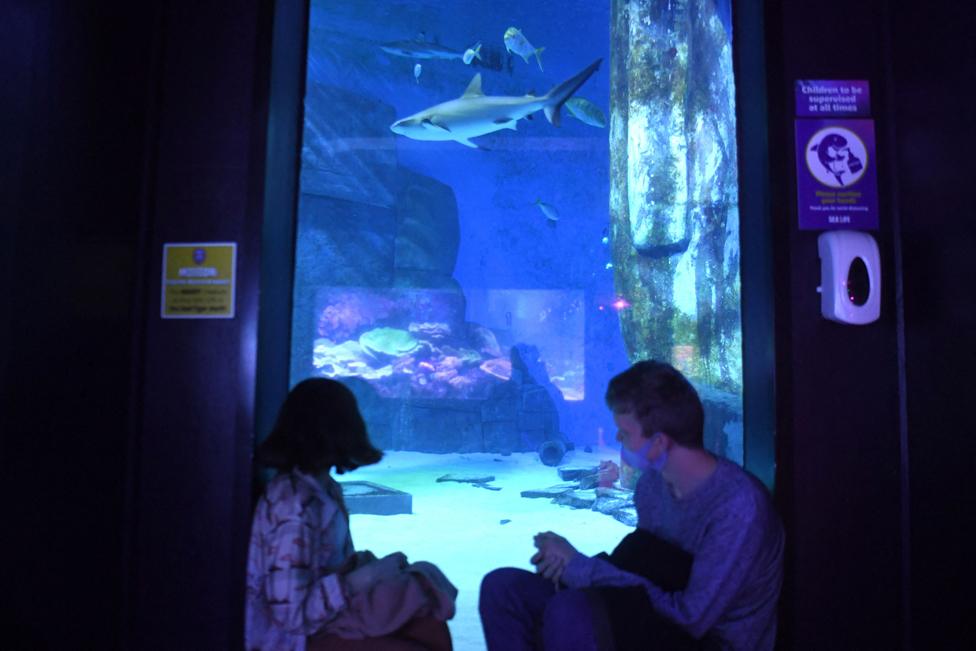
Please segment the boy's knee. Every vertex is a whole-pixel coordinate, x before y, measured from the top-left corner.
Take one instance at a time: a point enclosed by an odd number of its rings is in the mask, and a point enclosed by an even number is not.
[[[557,592],[547,604],[544,612],[542,635],[545,649],[596,649],[592,607],[584,591],[570,589]]]
[[[490,602],[506,598],[505,595],[511,591],[518,577],[520,570],[513,568],[500,568],[491,571],[483,577],[480,589],[480,603]]]
[[[582,618],[590,618],[590,605],[585,593],[581,590],[568,589],[557,592],[548,602],[545,609],[545,621],[547,626],[551,624],[556,626],[560,626],[568,623],[577,622]]]

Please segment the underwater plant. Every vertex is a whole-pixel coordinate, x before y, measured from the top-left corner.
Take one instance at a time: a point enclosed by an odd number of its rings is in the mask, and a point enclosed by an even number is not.
[[[416,350],[421,343],[408,331],[396,328],[386,327],[381,327],[364,332],[359,338],[359,344],[366,353],[378,358],[383,357],[398,357]]]

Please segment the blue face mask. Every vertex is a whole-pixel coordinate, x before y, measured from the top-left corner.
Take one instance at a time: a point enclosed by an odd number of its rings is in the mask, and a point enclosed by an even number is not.
[[[655,439],[660,434],[656,434],[649,439],[636,451],[631,451],[625,446],[621,446],[621,455],[622,461],[634,468],[642,472],[649,470],[661,472],[667,461],[667,451],[665,450],[653,461],[647,458],[647,456],[653,444]]]

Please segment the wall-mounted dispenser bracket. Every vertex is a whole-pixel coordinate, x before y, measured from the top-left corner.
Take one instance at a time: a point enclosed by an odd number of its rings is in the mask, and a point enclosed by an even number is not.
[[[821,284],[817,291],[821,293],[821,311],[825,318],[842,323],[863,325],[877,320],[880,315],[881,275],[880,255],[877,243],[870,234],[858,231],[836,230],[822,233],[818,238],[818,249],[821,262]]]

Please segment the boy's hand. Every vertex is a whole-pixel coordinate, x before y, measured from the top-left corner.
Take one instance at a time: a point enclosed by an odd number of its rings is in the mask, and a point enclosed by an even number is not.
[[[610,460],[605,460],[600,462],[598,470],[598,482],[600,486],[610,486],[619,479],[619,468],[616,463]]]
[[[534,544],[539,550],[530,560],[536,567],[536,572],[551,580],[558,585],[560,578],[565,567],[574,556],[579,553],[566,539],[552,532],[538,533],[534,538]]]

